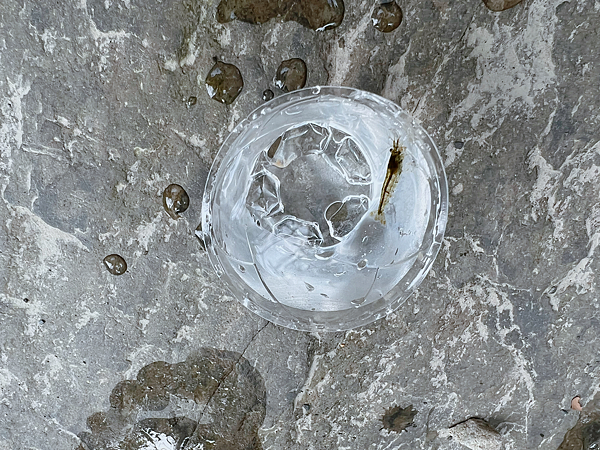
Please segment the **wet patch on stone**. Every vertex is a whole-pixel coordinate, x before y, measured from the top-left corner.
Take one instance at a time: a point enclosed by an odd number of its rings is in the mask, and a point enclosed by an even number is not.
[[[184,188],[177,184],[170,184],[163,192],[162,201],[163,199],[163,206],[167,213],[174,219],[178,219],[180,214],[186,211],[189,206],[189,197]]]
[[[264,23],[274,18],[280,18],[284,21],[295,21],[308,28],[319,31],[339,26],[343,20],[345,8],[343,0],[239,0],[221,0],[217,8],[217,22],[224,23],[237,20],[254,24]]]
[[[127,265],[125,260],[120,255],[116,254],[112,254],[107,256],[103,259],[103,263],[109,272],[114,275],[121,275],[125,273],[127,269]]]
[[[497,12],[506,10],[511,8],[522,2],[522,0],[483,0],[483,2],[487,8],[493,11]]]
[[[244,85],[242,76],[239,70],[235,65],[225,63],[221,61],[217,61],[207,75],[205,82],[208,93],[211,98],[225,104],[230,104],[235,100],[242,90]]]
[[[398,407],[389,408],[383,416],[382,420],[384,428],[390,431],[401,432],[413,425],[413,421],[418,412],[418,411],[413,408],[413,404],[405,408]]]
[[[385,33],[395,30],[401,23],[403,16],[400,6],[394,1],[383,2],[377,6],[375,8],[372,15],[373,26],[378,30]]]
[[[306,84],[307,72],[307,68],[306,63],[301,59],[297,58],[293,58],[288,60],[284,60],[280,65],[277,71],[274,81],[276,86],[286,92],[288,92],[303,88]]]
[[[581,410],[579,419],[575,426],[567,432],[562,443],[557,450],[585,450],[600,449],[600,392],[593,399],[584,406]],[[580,408],[573,408],[579,410],[581,407],[579,400],[581,399],[577,396],[573,400],[577,399],[577,404]]]
[[[258,450],[262,448],[257,432],[265,417],[266,394],[264,382],[261,376],[240,353],[203,348],[183,362],[172,364],[162,361],[154,362],[140,369],[135,380],[125,380],[117,384],[110,395],[110,409],[105,412],[97,412],[88,417],[87,422],[90,431],[78,434],[82,442],[78,450],[104,450],[110,448],[137,450],[153,448]]]

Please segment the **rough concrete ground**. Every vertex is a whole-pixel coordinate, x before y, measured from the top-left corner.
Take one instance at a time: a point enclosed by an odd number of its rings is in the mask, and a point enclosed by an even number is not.
[[[0,449],[74,449],[83,444],[78,436],[92,431],[85,419],[109,408],[112,389],[154,362],[181,363],[203,348],[233,353],[262,377],[266,393],[265,417],[257,435],[264,449],[461,449],[461,443],[437,436],[443,430],[470,417],[483,418],[501,433],[505,449],[557,449],[581,413],[570,409],[571,399],[578,394],[584,407],[600,388],[598,245],[600,241],[600,64],[598,60],[600,1],[527,0],[504,12],[492,12],[479,0],[399,0],[405,16],[398,30],[384,35],[371,26],[372,1],[346,1],[345,19],[338,28],[317,33],[297,23],[273,20],[261,25],[215,21],[216,0],[71,0],[59,1],[7,0],[0,5]],[[345,333],[312,335],[279,328],[249,313],[230,296],[212,271],[193,234],[200,217],[200,200],[210,163],[227,133],[258,104],[271,81],[282,59],[302,58],[308,66],[308,85],[346,85],[382,94],[415,115],[436,141],[445,162],[451,193],[450,218],[442,251],[424,284],[396,313],[372,325]],[[203,84],[215,56],[238,67],[244,78],[244,90],[231,106],[210,100]],[[161,191],[172,182],[186,187],[191,206],[176,222],[162,209]],[[410,407],[417,411],[411,426],[400,432],[383,427],[386,410]],[[125,275],[111,276],[101,262],[111,252],[124,256],[129,267]],[[227,421],[210,397],[199,414],[207,424]],[[139,411],[140,419],[152,419],[152,411]],[[177,410],[197,412],[193,403]],[[259,382],[243,385],[261,389]]]

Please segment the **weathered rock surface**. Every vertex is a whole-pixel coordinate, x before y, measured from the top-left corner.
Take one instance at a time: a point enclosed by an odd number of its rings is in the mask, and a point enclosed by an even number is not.
[[[483,419],[475,418],[470,418],[465,421],[456,424],[446,430],[440,430],[438,437],[448,437],[471,450],[501,450],[502,446],[502,439],[500,434]]]
[[[462,445],[437,434],[467,417],[485,417],[510,449],[557,449],[581,413],[570,409],[572,397],[592,398],[600,383],[599,245],[600,241],[600,65],[598,59],[600,11],[597,1],[528,0],[502,12],[491,12],[481,0],[400,2],[404,19],[396,30],[383,34],[371,23],[375,1],[347,1],[340,26],[320,32],[296,22],[274,18],[259,25],[236,20],[221,24],[216,19],[218,1],[189,0],[66,0],[59,2],[5,0],[0,8],[0,449],[76,449],[84,432],[93,433],[85,418],[109,409],[112,389],[154,362],[179,363],[204,346],[242,355],[265,382],[265,419],[256,433],[264,449],[460,449]],[[365,89],[394,100],[418,119],[437,144],[445,163],[451,194],[450,216],[443,247],[432,270],[416,293],[396,312],[380,322],[351,332],[317,336],[277,328],[250,313],[234,300],[214,274],[193,233],[200,220],[201,196],[210,164],[227,133],[259,104],[281,61],[300,57],[308,66],[306,86],[333,84]],[[204,84],[215,58],[239,67],[244,88],[230,106],[210,99]],[[190,206],[176,221],[163,211],[162,192],[172,182],[186,187]],[[383,428],[384,414],[398,405],[418,411],[404,432]],[[174,421],[175,414],[152,424],[177,439],[188,435],[192,422]],[[102,259],[116,253],[127,262],[127,272],[117,277],[106,271]]]

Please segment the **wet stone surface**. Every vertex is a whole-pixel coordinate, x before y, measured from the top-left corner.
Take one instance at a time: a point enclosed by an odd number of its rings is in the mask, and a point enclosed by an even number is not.
[[[114,275],[121,275],[125,273],[127,269],[127,265],[125,260],[120,255],[116,254],[112,254],[107,256],[103,259],[103,263],[109,272]]]
[[[596,396],[583,407],[576,425],[567,432],[558,450],[596,450],[600,448],[600,394],[596,394]]]
[[[286,60],[281,63],[278,68],[274,80],[276,86],[286,92],[288,92],[303,88],[306,84],[307,72],[307,67],[305,62],[298,58],[291,58],[293,59]]]
[[[418,412],[413,407],[413,405],[410,405],[405,408],[397,407],[388,409],[382,419],[383,427],[389,431],[400,432],[407,430],[408,427],[412,427],[414,423],[414,419]]]
[[[170,184],[163,192],[162,198],[165,211],[174,219],[178,219],[180,214],[184,212],[188,209],[190,202],[189,196],[188,195],[184,188],[177,184]]]
[[[221,23],[225,23],[235,19],[255,24],[262,24],[274,18],[280,18],[285,21],[294,21],[313,30],[322,30],[339,26],[343,20],[345,8],[343,0],[258,0],[221,0],[217,9],[217,20]]]
[[[227,105],[232,104],[242,90],[244,85],[241,73],[235,65],[217,61],[211,69],[206,77],[205,83],[208,94],[213,99]]]
[[[168,449],[188,449],[257,450],[262,449],[257,432],[264,419],[266,398],[264,381],[259,373],[239,353],[203,348],[190,356],[183,362],[172,364],[162,361],[153,362],[140,369],[135,380],[126,380],[117,384],[110,395],[110,410],[93,413],[86,421],[90,431],[79,433],[83,445],[78,448],[84,450],[105,450],[111,448],[138,450],[155,448]]]
[[[511,8],[522,2],[522,0],[482,0],[486,7],[493,11],[497,12],[506,10]]]
[[[459,1],[397,1],[405,16],[397,30],[384,34],[373,26],[372,14],[380,2],[342,2],[225,1],[159,0],[136,1],[66,0],[55,2],[3,0],[0,9],[0,449],[74,450],[113,439],[123,447],[144,445],[142,429],[176,447],[188,437],[211,436],[190,430],[196,425],[232,437],[230,423],[217,417],[251,409],[244,396],[265,405],[264,421],[248,416],[251,430],[239,430],[243,443],[256,434],[264,448],[294,450],[366,449],[465,450],[465,446],[440,434],[469,417],[483,417],[502,437],[504,448],[516,450],[587,449],[597,446],[597,413],[592,401],[600,384],[600,206],[600,102],[598,50],[600,13],[595,0]],[[298,333],[268,325],[237,302],[215,274],[195,234],[207,173],[222,143],[234,126],[260,105],[281,61],[301,57],[311,74],[306,84],[351,86],[382,95],[412,114],[433,138],[444,161],[450,192],[449,222],[438,258],[414,295],[387,318],[348,333]],[[242,354],[263,377],[266,398],[255,389],[219,389],[201,418],[193,413],[199,409],[185,386],[177,392],[149,383],[161,393],[140,404],[139,393],[109,398],[115,386],[141,388],[140,369],[164,360],[172,368],[206,346]],[[237,66],[244,79],[243,92],[227,107],[209,96],[204,83],[216,56]],[[172,180],[185,187],[191,203],[177,222],[166,214],[159,197]],[[383,428],[382,417],[391,409],[411,405],[418,411],[411,427],[402,433]],[[130,267],[124,276],[112,276],[101,261],[112,252],[124,256]],[[274,170],[292,170],[301,156],[282,169],[270,163],[290,159],[269,141],[263,157]],[[187,373],[216,373],[210,367],[224,367],[227,357],[220,354]],[[353,182],[367,175],[347,156]],[[323,293],[313,282],[301,280],[301,292]],[[584,412],[570,409],[573,397],[580,396]],[[270,184],[264,183],[263,205],[269,205]],[[325,216],[318,228],[332,239]],[[249,273],[255,269],[245,260],[238,263]],[[333,224],[343,228],[342,209]]]
[[[375,7],[372,16],[372,21],[375,28],[381,32],[388,33],[399,27],[403,17],[402,8],[394,1],[382,3]]]

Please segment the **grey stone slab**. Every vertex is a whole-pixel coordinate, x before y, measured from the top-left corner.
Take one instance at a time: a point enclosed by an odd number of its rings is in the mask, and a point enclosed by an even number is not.
[[[218,1],[71,0],[54,2],[8,0],[0,8],[0,449],[69,449],[82,445],[79,435],[92,431],[85,420],[95,412],[110,410],[110,395],[115,387],[154,362],[181,363],[203,347],[236,354],[263,378],[266,392],[264,420],[257,434],[264,449],[464,449],[441,431],[474,416],[484,419],[500,433],[505,449],[557,449],[580,415],[569,407],[577,394],[586,405],[599,390],[600,366],[598,260],[600,237],[600,66],[598,61],[600,6],[596,1],[526,0],[504,12],[492,12],[480,1],[399,1],[405,17],[398,30],[384,35],[373,28],[370,17],[376,2],[347,1],[344,20],[338,28],[317,33],[297,23],[274,20],[258,25],[234,21],[220,25],[214,18]],[[201,198],[210,164],[227,133],[262,101],[262,91],[271,87],[280,62],[301,57],[308,66],[307,86],[337,84],[369,90],[397,102],[420,121],[438,145],[447,169],[451,203],[446,237],[436,263],[418,291],[396,312],[372,325],[344,333],[309,335],[270,325],[238,304],[213,272],[193,232],[200,220]],[[228,107],[209,99],[203,82],[215,57],[238,66],[244,79],[244,90]],[[162,190],[173,182],[186,188],[191,207],[175,221],[162,208]],[[417,412],[411,426],[400,432],[383,427],[386,411],[412,406]],[[116,252],[127,260],[128,272],[113,277],[102,265],[103,257]],[[208,408],[206,421],[222,424],[229,417]],[[145,408],[139,420],[158,417]],[[222,385],[237,389],[232,377]],[[224,402],[236,400],[219,390]]]

